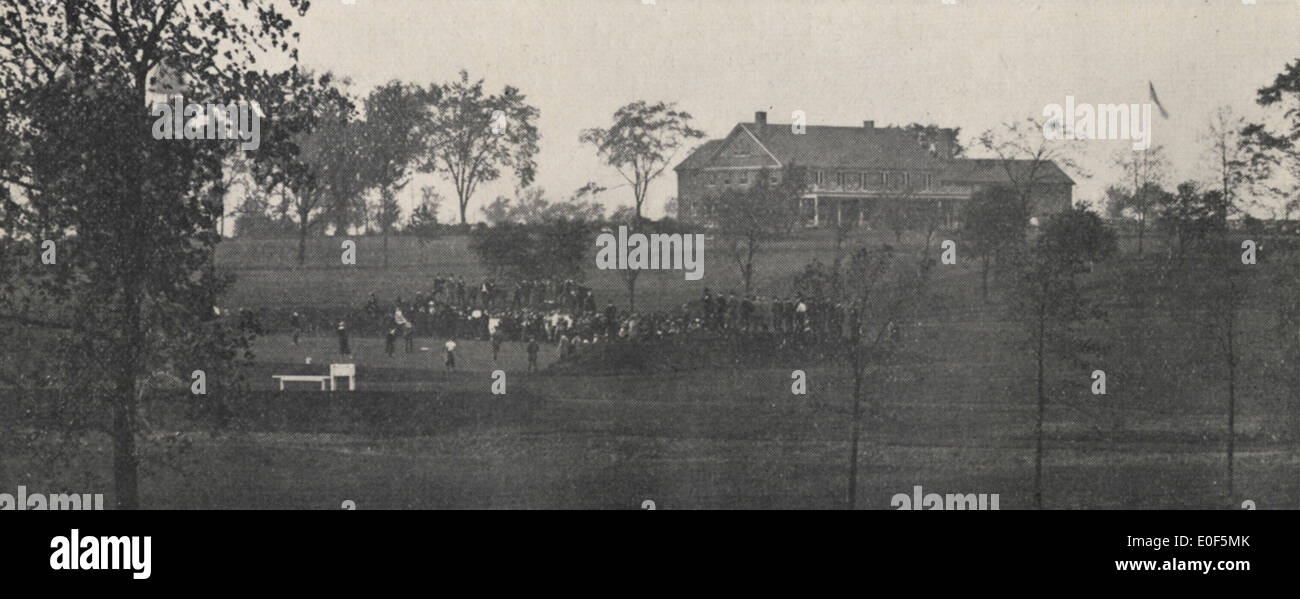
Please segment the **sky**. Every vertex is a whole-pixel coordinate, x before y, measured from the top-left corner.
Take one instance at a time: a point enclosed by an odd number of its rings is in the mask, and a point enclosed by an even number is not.
[[[1109,1],[911,0],[563,0],[317,0],[299,22],[301,64],[351,78],[356,96],[392,78],[422,84],[450,81],[462,68],[496,94],[507,84],[518,87],[539,110],[540,150],[535,184],[560,199],[592,179],[611,189],[598,198],[611,209],[632,203],[632,190],[577,137],[584,128],[610,125],[614,110],[634,100],[673,102],[694,117],[693,124],[715,139],[763,109],[772,123],[789,123],[792,111],[804,111],[808,124],[860,126],[867,119],[880,126],[918,122],[961,128],[961,144],[973,151],[978,133],[1010,120],[1042,117],[1044,107],[1074,96],[1076,103],[1149,103],[1148,84],[1154,86],[1169,118],[1153,117],[1152,144],[1164,146],[1173,166],[1170,183],[1207,176],[1204,132],[1213,109],[1224,104],[1250,120],[1268,116],[1255,102],[1255,90],[1272,82],[1288,62],[1300,58],[1300,0],[1154,0]],[[1095,140],[1072,145],[1087,177],[1076,175],[1075,200],[1099,202],[1107,185],[1122,178],[1109,158],[1131,142]],[[415,204],[420,185],[434,184],[447,199],[439,219],[449,223],[455,213],[453,187],[437,173],[419,178],[403,192],[406,210]],[[482,220],[480,209],[498,195],[512,195],[515,182],[508,172],[501,181],[481,187],[469,206],[470,220]],[[651,186],[646,210],[657,217],[677,187],[671,170]]]

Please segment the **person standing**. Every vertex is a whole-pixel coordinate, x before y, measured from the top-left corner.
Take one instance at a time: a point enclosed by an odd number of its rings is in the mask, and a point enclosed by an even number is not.
[[[303,328],[301,318],[298,312],[293,312],[291,317],[292,339],[295,346],[299,345],[300,336]]]
[[[391,359],[395,351],[395,344],[398,332],[397,326],[390,324],[386,335],[385,352]]]
[[[445,345],[446,352],[445,361],[445,367],[447,371],[455,371],[456,364],[454,351],[455,351],[457,345],[453,339],[448,340]]]
[[[504,335],[499,329],[492,332],[490,335],[493,357],[493,361],[495,364],[498,360],[499,352],[501,348]]]
[[[557,360],[563,360],[569,354],[570,341],[567,335],[561,333],[557,347]]]
[[[528,357],[528,373],[537,372],[537,362],[539,350],[539,346],[534,337],[530,337],[529,342],[526,349]]]
[[[340,320],[337,327],[337,332],[339,344],[339,353],[345,358],[350,357],[351,353],[349,343],[348,334],[345,321]]]

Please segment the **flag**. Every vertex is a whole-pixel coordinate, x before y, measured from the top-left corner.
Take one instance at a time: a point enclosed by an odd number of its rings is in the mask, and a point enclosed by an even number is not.
[[[1162,118],[1168,118],[1168,113],[1163,107],[1158,98],[1153,85],[1149,80],[1149,90],[1150,98],[1158,109]]]

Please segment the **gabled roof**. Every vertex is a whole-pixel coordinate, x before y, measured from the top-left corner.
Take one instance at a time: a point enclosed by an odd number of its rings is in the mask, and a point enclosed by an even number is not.
[[[944,180],[961,183],[986,184],[1009,182],[1008,169],[1000,159],[959,159],[951,162],[940,178]],[[1034,175],[1037,182],[1074,184],[1073,180],[1053,161],[1042,161]],[[1010,170],[1017,180],[1023,180],[1029,178],[1029,170],[1034,162],[1030,160],[1010,160],[1009,164]]]
[[[737,136],[737,131],[750,135],[761,144],[768,154],[782,165],[797,164],[814,167],[860,169],[934,170],[943,168],[945,161],[930,154],[929,148],[921,146],[914,133],[898,127],[867,128],[862,127],[807,126],[803,133],[795,134],[790,124],[774,124],[740,123],[727,138],[706,142],[685,159],[676,169],[695,169],[712,165],[727,140]]]
[[[729,139],[741,143],[751,136],[766,150],[762,156],[754,156],[752,160],[766,162],[773,158],[783,165],[796,164],[813,168],[879,170],[938,171],[940,180],[977,184],[1006,183],[1010,180],[1002,162],[996,159],[944,159],[942,149],[937,156],[920,143],[915,133],[896,126],[876,127],[807,126],[803,133],[795,134],[790,124],[775,124],[739,123],[725,138],[707,141],[676,166],[675,170],[701,169],[711,166],[748,166],[746,159],[723,155]],[[1073,184],[1073,180],[1052,161],[1044,161],[1035,177],[1042,182]],[[1032,160],[1012,160],[1011,167],[1017,179],[1027,176]]]
[[[696,169],[707,165],[711,160],[713,156],[721,146],[723,139],[717,139],[713,140],[709,140],[695,149],[679,164],[673,170],[690,169]]]
[[[922,146],[915,134],[899,127],[882,127],[878,128],[823,126],[806,126],[804,133],[795,134],[789,124],[768,124],[760,128],[756,123],[741,124],[750,129],[760,141],[781,163],[830,168],[872,169],[926,170],[942,168],[943,160],[930,154],[928,146]]]

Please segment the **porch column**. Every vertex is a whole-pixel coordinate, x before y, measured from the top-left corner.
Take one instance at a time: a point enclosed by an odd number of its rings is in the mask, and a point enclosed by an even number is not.
[[[842,209],[843,199],[837,199],[836,204],[836,224],[837,228],[842,227]]]
[[[816,196],[814,196],[813,201],[813,227],[819,226],[819,198]]]

